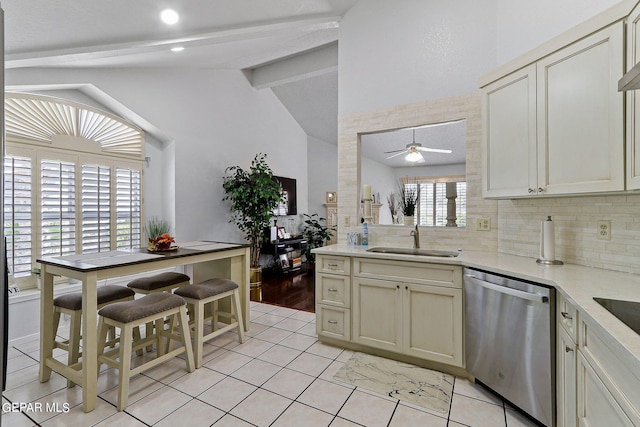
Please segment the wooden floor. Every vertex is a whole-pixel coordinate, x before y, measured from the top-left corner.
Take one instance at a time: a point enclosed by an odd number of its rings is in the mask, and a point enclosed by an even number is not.
[[[314,272],[304,269],[297,272],[264,274],[261,289],[251,291],[251,300],[312,312],[315,312],[315,281]]]

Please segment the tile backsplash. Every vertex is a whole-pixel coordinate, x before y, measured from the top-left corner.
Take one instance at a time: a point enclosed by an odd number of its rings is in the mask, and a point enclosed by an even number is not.
[[[534,257],[539,257],[540,222],[550,214],[555,224],[556,246],[555,245],[556,258],[568,263],[640,274],[640,195],[634,194],[626,195],[614,195],[502,200],[498,201],[498,251],[505,253]],[[611,220],[611,240],[598,240],[597,220]]]

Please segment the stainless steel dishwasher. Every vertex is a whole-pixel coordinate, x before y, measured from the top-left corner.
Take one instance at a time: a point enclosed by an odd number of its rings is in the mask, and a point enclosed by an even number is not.
[[[464,269],[465,325],[465,347],[466,369],[476,380],[528,414],[542,424],[550,427],[556,425],[555,406],[555,289],[538,284],[469,268]]]

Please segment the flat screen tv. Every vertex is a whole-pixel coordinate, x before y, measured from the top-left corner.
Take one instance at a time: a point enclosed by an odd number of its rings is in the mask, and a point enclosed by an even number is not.
[[[279,216],[292,215],[297,215],[297,197],[296,180],[292,178],[281,177],[279,176],[274,176],[281,184],[285,193],[285,199],[276,209],[275,215]]]

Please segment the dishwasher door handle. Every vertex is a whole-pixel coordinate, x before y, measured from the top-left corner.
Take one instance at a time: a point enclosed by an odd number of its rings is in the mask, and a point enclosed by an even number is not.
[[[502,286],[479,279],[472,275],[467,274],[465,277],[465,281],[494,291],[515,297],[535,302],[542,303],[548,303],[550,299],[546,296],[534,293],[530,293],[528,292]]]

